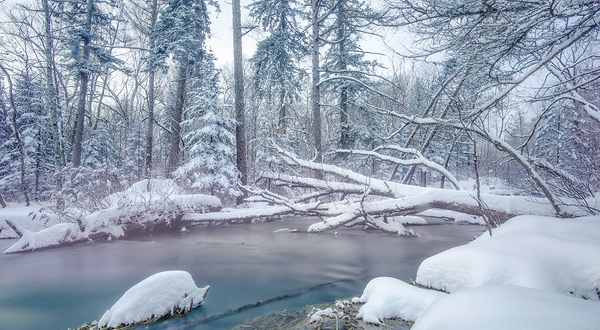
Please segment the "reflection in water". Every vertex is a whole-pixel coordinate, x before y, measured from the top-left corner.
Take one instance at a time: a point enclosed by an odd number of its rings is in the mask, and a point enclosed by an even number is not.
[[[154,273],[167,270],[184,270],[190,272],[199,286],[211,285],[211,290],[204,305],[182,318],[178,318],[139,328],[144,329],[225,329],[246,320],[281,310],[298,310],[308,304],[324,303],[360,294],[369,279],[379,276],[391,276],[406,280],[414,275],[419,264],[425,258],[448,248],[465,243],[483,231],[483,227],[466,225],[419,226],[414,229],[425,237],[419,238],[407,238],[379,233],[366,234],[358,228],[341,230],[335,239],[332,234],[272,233],[279,228],[305,228],[315,219],[289,219],[270,223],[231,226],[224,228],[194,228],[191,232],[162,234],[158,236],[76,246],[25,254],[0,255],[0,327],[8,329],[51,329],[63,330],[100,317],[127,289]],[[292,293],[327,282],[333,283],[288,299],[275,301],[246,311],[200,324],[194,321],[257,301]],[[5,250],[13,241],[0,241],[0,250]]]

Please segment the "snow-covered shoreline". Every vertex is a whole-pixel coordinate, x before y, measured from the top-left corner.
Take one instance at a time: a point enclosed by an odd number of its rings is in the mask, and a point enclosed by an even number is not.
[[[367,323],[382,324],[391,319],[401,319],[414,324],[411,330],[471,330],[482,329],[497,330],[530,329],[535,330],[596,329],[600,321],[600,216],[567,219],[533,216],[519,216],[512,219],[493,231],[491,238],[487,232],[468,244],[447,250],[424,260],[418,269],[415,286],[394,278],[382,277],[371,280],[360,297],[352,299],[353,304],[363,304],[355,315],[348,315]],[[336,318],[345,316],[348,310],[345,302],[336,304],[331,311],[319,314],[319,320],[334,314]]]

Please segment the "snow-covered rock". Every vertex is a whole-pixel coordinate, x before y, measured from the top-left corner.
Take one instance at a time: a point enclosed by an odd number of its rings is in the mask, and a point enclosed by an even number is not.
[[[324,317],[327,317],[333,314],[334,312],[332,308],[328,308],[323,310],[318,310],[313,313],[310,317],[310,323],[317,323],[321,322]]]
[[[352,301],[356,303],[365,303],[360,309],[357,316],[366,322],[378,324],[385,319],[394,318],[399,318],[410,321],[415,321],[432,302],[446,294],[439,292],[416,287],[394,278],[386,277],[380,277],[372,280],[367,284],[361,297]]]
[[[585,300],[545,291],[511,286],[491,286],[472,289],[446,295],[432,303],[410,329],[415,330],[513,330],[521,329],[534,330],[563,330],[567,329],[588,330],[598,329],[600,324],[600,306],[598,302]]]
[[[453,248],[433,256],[423,261],[418,270],[416,282],[422,285],[450,292],[487,285],[503,284],[534,288],[598,300],[598,290],[600,286],[600,216],[569,219],[531,216],[520,216],[511,219],[494,231],[492,238],[486,233],[476,240],[466,245]]]
[[[165,271],[151,276],[130,288],[123,295],[109,310],[105,312],[98,322],[99,327],[114,328],[142,323],[167,316],[184,314],[203,303],[210,286],[198,289],[190,273],[183,271]]]

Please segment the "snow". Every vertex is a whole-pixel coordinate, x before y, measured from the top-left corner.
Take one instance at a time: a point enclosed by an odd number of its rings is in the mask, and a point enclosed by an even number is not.
[[[86,238],[85,234],[80,231],[76,223],[61,223],[37,232],[33,232],[26,230],[23,231],[23,237],[18,241],[7,249],[4,253],[11,253],[26,250],[35,250],[55,245],[59,242],[70,242],[82,240]]]
[[[323,317],[327,317],[334,313],[333,309],[332,308],[328,308],[323,310],[318,310],[314,313],[312,314],[310,319],[310,323],[320,323]]]
[[[392,217],[387,217],[388,222],[395,222],[400,223],[404,225],[425,225],[427,224],[426,220],[421,217],[417,216],[390,216]]]
[[[365,303],[360,309],[357,316],[361,318],[366,322],[380,324],[384,319],[393,318],[400,318],[410,321],[415,321],[432,302],[446,294],[439,292],[416,287],[394,278],[386,277],[381,277],[371,280],[366,286],[360,299],[352,300],[355,302]]]
[[[472,224],[485,225],[485,221],[482,217],[463,213],[454,211],[439,209],[429,209],[422,212],[418,213],[418,215],[425,216],[440,218],[444,218],[453,219],[457,223],[465,223]]]
[[[0,239],[18,238],[17,234],[7,225],[6,225],[4,220],[10,220],[20,228],[31,231],[39,231],[57,223],[58,223],[57,216],[51,213],[44,212],[44,208],[48,207],[49,205],[42,203],[38,203],[32,202],[29,207],[23,204],[8,202],[6,208],[0,208]]]
[[[105,208],[86,215],[82,210],[70,210],[74,218],[68,223],[57,224],[47,229],[27,233],[4,253],[9,253],[23,251],[31,251],[42,248],[55,246],[65,243],[82,241],[106,235],[111,238],[118,238],[125,235],[124,229],[127,224],[134,223],[148,223],[158,221],[170,221],[174,216],[192,212],[204,212],[210,209],[220,209],[222,203],[217,197],[199,194],[187,195],[182,195],[183,191],[173,180],[165,180],[153,179],[149,181],[143,180],[134,184],[124,191],[112,194],[104,199]],[[82,233],[75,221],[80,221],[84,230]],[[26,212],[21,210],[19,214]]]
[[[569,219],[533,216],[520,216],[511,219],[494,231],[491,238],[487,233],[471,243],[442,252],[423,261],[417,272],[416,282],[422,285],[450,292],[486,285],[503,284],[534,288],[598,300],[598,290],[600,283],[600,216]]]
[[[274,231],[274,233],[296,233],[300,231],[297,229],[282,228]]]
[[[432,303],[415,323],[411,330],[513,330],[517,329],[540,330],[563,330],[567,329],[590,330],[598,329],[600,322],[600,306],[598,302],[585,300],[545,291],[509,286],[487,286],[463,291],[444,296]]]
[[[166,271],[152,275],[129,289],[123,295],[100,319],[98,323],[99,327],[115,328],[123,326],[136,324],[170,315],[183,314],[196,307],[201,306],[210,287],[198,288],[190,274],[184,271]]]

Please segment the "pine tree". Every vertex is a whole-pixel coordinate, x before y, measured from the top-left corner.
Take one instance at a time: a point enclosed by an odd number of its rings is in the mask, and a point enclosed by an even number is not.
[[[342,77],[348,77],[368,85],[370,80],[368,74],[373,73],[377,62],[365,60],[365,53],[360,44],[362,27],[367,25],[371,21],[375,20],[379,17],[368,4],[361,0],[343,0],[341,1],[334,1],[329,5],[333,13],[331,22],[323,27],[324,31],[321,40],[330,45],[325,55],[322,67],[325,80],[332,77],[341,78],[333,80],[325,86],[337,94],[339,109],[339,125],[340,129],[339,148],[346,149],[352,147],[352,134],[356,138],[356,134],[352,133],[351,106],[359,93],[363,88],[362,84]]]
[[[171,122],[171,145],[167,168],[167,176],[171,175],[174,170],[180,165],[181,148],[180,148],[182,116],[186,102],[186,85],[195,78],[197,67],[207,55],[205,42],[210,33],[210,23],[208,5],[211,5],[218,10],[218,5],[215,1],[195,0],[171,0],[161,12],[151,36],[157,43],[150,60],[155,65],[165,65],[167,57],[171,56],[178,68],[177,78],[176,101]]]
[[[235,122],[231,117],[230,108],[222,104],[219,100],[220,90],[218,86],[218,74],[214,67],[214,60],[213,56],[207,56],[198,69],[197,77],[193,82],[194,88],[188,94],[189,103],[184,112],[185,119],[182,123],[183,137],[187,158],[185,162],[175,173],[177,177],[191,187],[204,192],[224,196],[239,196],[237,185],[239,174],[236,166],[235,135],[234,137]]]
[[[299,25],[299,21],[304,15],[300,8],[301,4],[295,0],[255,0],[250,5],[250,14],[269,35],[257,44],[257,49],[251,60],[254,68],[254,84],[257,91],[263,96],[270,97],[275,94],[277,109],[277,127],[279,132],[285,134],[288,125],[289,107],[291,103],[299,99],[301,88],[301,84],[307,73],[300,67],[299,60],[308,53],[307,42]]]

